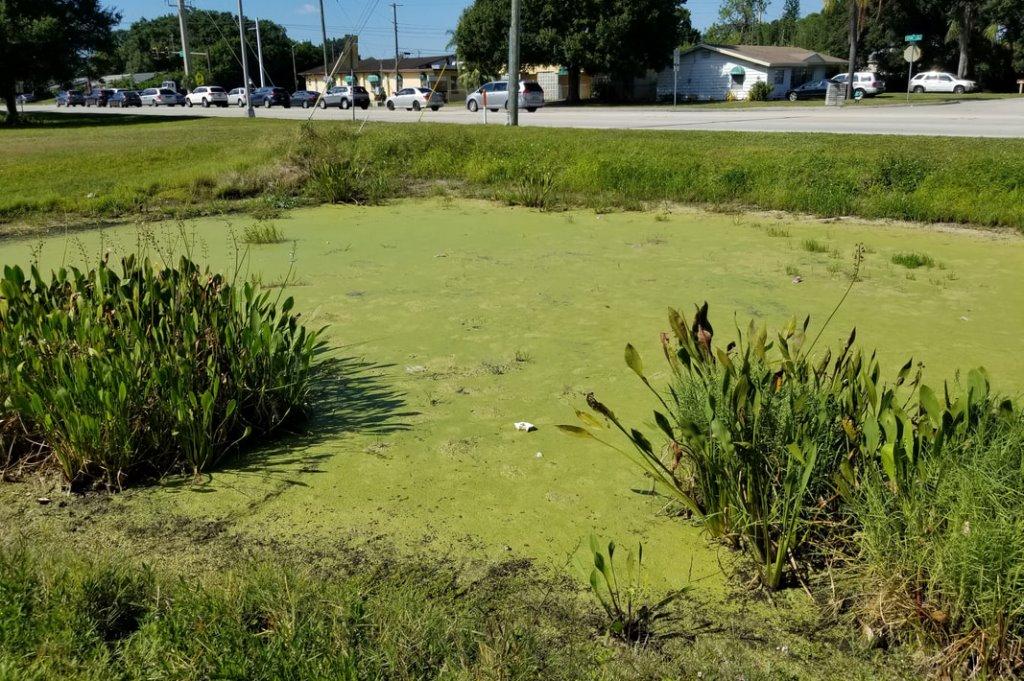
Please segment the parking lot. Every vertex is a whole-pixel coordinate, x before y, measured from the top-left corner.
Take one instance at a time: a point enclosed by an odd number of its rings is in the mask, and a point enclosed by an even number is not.
[[[552,106],[535,113],[521,112],[520,125],[531,126],[620,129],[707,130],[762,132],[825,132],[849,134],[873,134],[1002,137],[1024,138],[1024,98],[906,106],[849,106],[841,108],[826,107],[818,103],[802,107],[719,109],[696,105],[680,106],[675,112],[669,107],[620,106],[616,107],[589,106],[576,108]],[[389,111],[375,107],[356,111],[356,119],[377,122],[412,123],[422,121],[467,124],[484,124],[483,113],[470,113],[460,103],[450,105],[436,112]],[[121,115],[245,117],[244,109],[166,107],[134,109],[81,108],[65,109],[48,104],[26,105],[26,111],[48,111]],[[351,119],[352,111],[260,108],[256,116],[289,119]],[[505,124],[506,114],[487,113],[487,124]]]

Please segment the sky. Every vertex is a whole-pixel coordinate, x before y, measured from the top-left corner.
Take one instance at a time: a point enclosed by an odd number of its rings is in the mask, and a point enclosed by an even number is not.
[[[448,52],[449,32],[454,29],[462,9],[470,4],[472,0],[397,0],[400,51],[416,54],[442,54]],[[387,56],[395,53],[390,0],[323,0],[329,37],[338,37],[358,30],[361,56]],[[284,26],[292,38],[320,43],[319,0],[242,0],[246,17],[272,20]],[[176,11],[176,0],[104,0],[104,4],[121,12],[122,26],[126,27],[139,18],[150,18]],[[690,10],[695,27],[702,30],[717,19],[720,0],[688,0],[686,5]],[[198,9],[237,12],[237,0],[189,0],[188,4]],[[771,0],[765,19],[775,19],[781,12],[783,0]],[[820,10],[822,0],[802,0],[802,13]],[[563,0],[568,6],[572,0]]]

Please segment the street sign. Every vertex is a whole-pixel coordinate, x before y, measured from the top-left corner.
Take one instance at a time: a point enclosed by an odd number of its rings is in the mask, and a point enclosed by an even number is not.
[[[905,41],[911,43],[920,42],[924,39],[922,34],[910,34],[905,36]]]
[[[680,64],[680,51],[678,47],[673,52],[673,65],[677,68]]]
[[[916,45],[910,45],[903,52],[904,59],[908,62],[913,63],[921,59],[922,53],[921,49]]]

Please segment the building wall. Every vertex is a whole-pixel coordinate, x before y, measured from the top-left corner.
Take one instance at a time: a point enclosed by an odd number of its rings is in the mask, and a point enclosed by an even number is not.
[[[678,94],[681,99],[710,100],[725,100],[730,92],[737,99],[746,99],[750,88],[758,81],[769,81],[768,69],[761,65],[708,50],[701,49],[681,56],[678,77]],[[659,98],[671,98],[673,86],[673,68],[670,66],[658,73],[657,84],[657,94]],[[729,74],[737,65],[745,70],[745,74],[741,81],[734,78]],[[784,87],[776,84],[776,90],[781,89],[784,93]],[[787,68],[785,78],[790,78],[788,73],[791,69]]]

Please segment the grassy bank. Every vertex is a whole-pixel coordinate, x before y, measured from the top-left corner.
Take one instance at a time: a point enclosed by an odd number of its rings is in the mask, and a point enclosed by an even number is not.
[[[244,206],[267,212],[299,202],[371,201],[426,192],[441,184],[458,193],[544,207],[571,206],[597,209],[636,208],[659,202],[685,202],[724,208],[748,206],[832,217],[843,215],[1024,228],[1024,141],[796,134],[519,129],[449,125],[369,125],[360,133],[349,123],[322,122],[306,128],[293,121],[202,119],[166,121],[142,117],[106,118],[50,115],[25,129],[0,131],[6,153],[0,162],[6,190],[0,200],[0,220],[6,223],[58,224],[72,220],[215,213]]]

